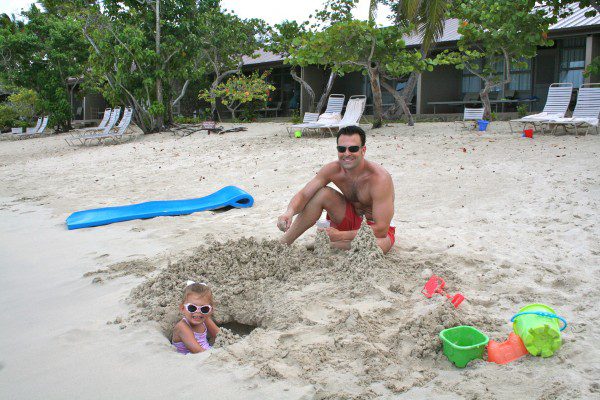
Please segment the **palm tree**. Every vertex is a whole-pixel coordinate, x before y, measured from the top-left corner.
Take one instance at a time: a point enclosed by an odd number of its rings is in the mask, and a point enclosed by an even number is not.
[[[422,37],[421,52],[422,56],[426,57],[437,41],[442,35],[444,30],[446,14],[452,4],[452,0],[383,0],[382,2],[390,6],[395,15],[395,23],[400,26],[407,27],[411,25],[415,27],[417,33]],[[395,106],[389,112],[390,115],[405,113],[407,117],[409,126],[414,126],[414,121],[407,104],[411,102],[416,84],[421,72],[412,72],[399,97],[392,85],[383,85],[393,95],[396,102]]]

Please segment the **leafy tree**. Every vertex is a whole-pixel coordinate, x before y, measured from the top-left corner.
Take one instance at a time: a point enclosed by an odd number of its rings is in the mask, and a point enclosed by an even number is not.
[[[89,82],[112,103],[124,102],[135,109],[135,118],[138,125],[145,133],[159,131],[165,123],[170,123],[172,118],[172,107],[178,103],[185,94],[191,80],[198,79],[205,71],[204,66],[198,62],[199,45],[195,29],[201,15],[218,2],[211,0],[198,1],[192,0],[98,0],[85,2],[74,11],[85,22],[82,31],[93,51],[90,60]]]
[[[198,53],[195,59],[199,64],[205,64],[208,72],[212,74],[213,78],[209,91],[211,99],[211,111],[214,116],[216,109],[216,94],[217,88],[222,81],[229,76],[241,73],[244,56],[253,56],[258,49],[262,47],[263,36],[266,32],[266,26],[263,20],[255,19],[242,19],[237,16],[222,9],[217,5],[213,5],[200,15],[194,27],[190,27],[190,31],[194,36]]]
[[[534,9],[535,0],[514,0],[510,2],[498,2],[494,0],[455,0],[451,15],[461,21],[458,31],[462,36],[458,42],[458,51],[446,51],[436,57],[438,62],[444,64],[453,64],[459,69],[466,69],[483,80],[484,84],[480,94],[485,110],[485,116],[489,118],[491,112],[489,93],[493,87],[501,87],[511,81],[510,71],[515,67],[525,67],[525,60],[535,57],[538,46],[552,45],[552,41],[547,39],[548,26],[557,18],[548,15],[544,9]]]
[[[341,66],[331,64],[332,60],[326,58],[319,52],[314,49],[320,45],[320,39],[319,32],[336,24],[352,20],[352,11],[358,0],[326,0],[322,8],[315,11],[314,20],[312,24],[307,21],[300,24],[294,21],[286,21],[276,25],[270,30],[269,50],[284,57],[284,63],[291,65],[290,74],[295,81],[301,84],[308,96],[309,111],[319,113],[323,110]],[[325,87],[316,105],[315,104],[315,91],[310,84],[297,74],[296,67],[306,67],[309,66],[319,66],[330,71]]]
[[[50,114],[50,125],[58,125],[59,129],[70,130],[71,114],[70,99],[74,85],[69,86],[66,79],[74,76],[76,80],[82,78],[85,68],[85,61],[88,56],[88,49],[81,33],[81,22],[71,17],[62,17],[41,11],[36,5],[32,5],[29,11],[23,12],[26,22],[15,21],[3,16],[0,23],[0,79],[13,85],[31,89],[39,94],[42,109]]]
[[[341,75],[354,71],[359,71],[368,76],[370,81],[374,105],[374,118],[373,127],[379,127],[382,123],[382,105],[381,82],[382,73],[388,72],[391,76],[403,72],[414,59],[405,52],[405,45],[402,37],[403,31],[395,27],[379,28],[366,21],[351,20],[344,22],[339,22],[320,32],[315,33],[311,40],[302,39],[299,45],[303,47],[306,54],[311,54],[314,59],[318,60],[317,64],[324,65],[330,65],[333,71]]]
[[[15,90],[15,92],[8,96],[7,101],[1,104],[0,105],[0,129],[4,129],[12,127],[26,127],[31,124],[39,110],[39,99],[37,93],[30,89],[20,88]]]
[[[256,71],[248,76],[241,74],[230,77],[226,82],[220,83],[217,87],[200,91],[199,98],[210,102],[214,102],[216,98],[221,98],[222,103],[226,106],[231,113],[234,120],[236,119],[236,112],[239,107],[245,104],[255,101],[267,102],[270,92],[276,90],[274,86],[266,82],[266,78],[271,72],[267,71],[260,75]]]

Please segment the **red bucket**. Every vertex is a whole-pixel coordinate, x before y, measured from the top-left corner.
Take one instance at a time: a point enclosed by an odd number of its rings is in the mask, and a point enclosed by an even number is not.
[[[524,129],[523,131],[524,137],[531,138],[533,138],[533,129]]]

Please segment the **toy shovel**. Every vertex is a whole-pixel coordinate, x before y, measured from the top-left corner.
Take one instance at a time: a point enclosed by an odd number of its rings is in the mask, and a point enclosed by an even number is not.
[[[453,296],[451,296],[442,289],[445,287],[445,281],[441,278],[435,275],[433,275],[427,282],[421,292],[423,294],[428,298],[430,298],[437,293],[445,296],[451,300],[452,305],[456,308],[461,304],[464,299],[464,295],[457,293]]]

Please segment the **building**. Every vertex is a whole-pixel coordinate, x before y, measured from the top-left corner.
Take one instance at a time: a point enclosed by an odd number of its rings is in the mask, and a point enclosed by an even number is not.
[[[498,88],[495,93],[490,94],[490,99],[520,99],[534,111],[540,110],[544,106],[549,86],[555,82],[571,82],[576,89],[584,83],[600,81],[599,77],[583,77],[583,71],[594,57],[600,56],[600,15],[586,18],[585,13],[591,9],[574,6],[574,13],[551,26],[548,35],[554,42],[553,47],[540,47],[536,57],[528,61],[528,68],[511,70],[512,81],[503,88]],[[412,111],[418,114],[449,113],[462,112],[465,98],[480,91],[482,87],[481,79],[465,70],[459,70],[451,65],[437,67],[431,72],[423,73],[418,82]],[[284,65],[282,57],[262,50],[256,58],[244,58],[244,70],[265,69],[273,69],[273,83],[278,89],[274,95],[277,102],[282,101],[281,115],[289,115],[291,90],[300,90],[300,85],[290,77],[290,66]],[[363,94],[367,96],[366,114],[372,114],[373,108],[372,95],[368,78],[359,73],[352,73],[336,79],[331,93],[345,94],[347,98],[352,95]],[[328,79],[328,72],[315,66],[310,66],[297,71],[316,91],[317,101]],[[458,19],[446,20],[444,32],[437,46],[438,51],[455,48],[460,37],[458,33]],[[404,38],[408,48],[418,48],[421,42],[417,36]],[[306,93],[303,89],[300,98],[300,109],[304,112],[309,109]],[[393,104],[392,95],[382,90],[384,108]],[[497,111],[514,111],[518,102],[505,105],[497,105]],[[402,82],[393,82],[393,87],[402,88]],[[502,72],[502,65],[498,65],[498,70]]]
[[[553,47],[539,47],[537,56],[530,60],[526,68],[511,70],[512,82],[490,94],[490,99],[514,99],[528,105],[531,111],[541,110],[544,106],[549,86],[555,82],[571,82],[576,89],[584,83],[599,82],[600,77],[593,76],[587,78],[583,76],[584,69],[595,57],[600,56],[600,14],[593,17],[586,17],[585,13],[592,7],[582,9],[573,4],[573,13],[550,27],[548,37],[554,41]],[[450,65],[436,67],[432,72],[425,72],[420,76],[411,108],[414,114],[461,113],[468,98],[475,99],[482,86],[481,79],[465,70],[459,70]],[[252,57],[243,57],[243,72],[271,70],[269,81],[276,87],[265,109],[260,111],[261,116],[289,116],[295,109],[302,114],[311,108],[306,92],[290,75],[290,66],[285,64],[282,56],[265,51],[259,51]],[[86,121],[99,119],[107,104],[99,94],[77,95],[79,82],[72,77],[72,108],[76,120]],[[352,95],[363,94],[367,96],[366,114],[373,114],[373,102],[369,78],[357,72],[338,77],[335,81],[331,93],[344,93],[348,99]],[[330,72],[316,66],[302,67],[295,70],[315,90],[316,102],[321,96]],[[438,51],[455,48],[460,37],[458,33],[458,20],[450,19],[445,22],[444,32],[436,47]],[[191,110],[201,109],[196,96],[188,95],[185,102],[192,102],[181,109],[192,115]],[[495,104],[496,111],[514,112],[518,103],[505,104]],[[407,48],[418,48],[421,44],[418,36],[405,37]],[[384,108],[393,105],[392,95],[382,90]],[[400,90],[403,82],[392,82],[393,86]],[[218,107],[222,116],[228,113],[224,107]],[[498,70],[503,70],[500,64]]]

